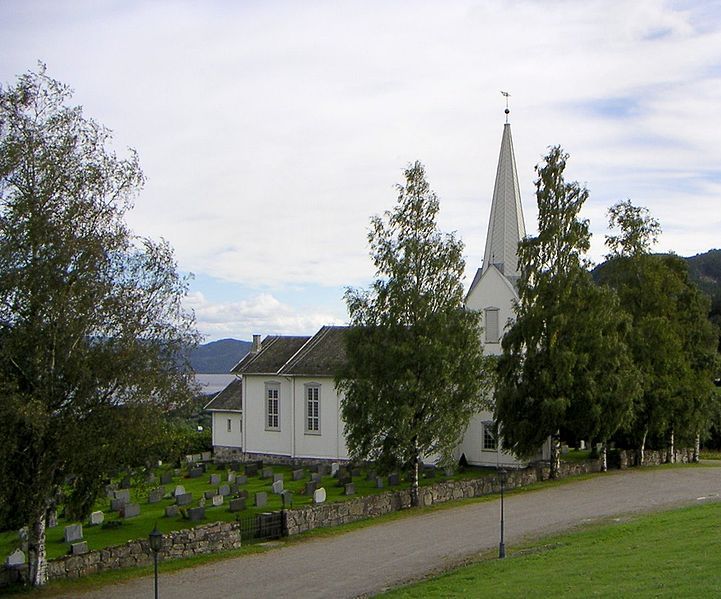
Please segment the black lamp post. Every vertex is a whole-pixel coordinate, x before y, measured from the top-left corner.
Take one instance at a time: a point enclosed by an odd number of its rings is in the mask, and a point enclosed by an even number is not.
[[[504,527],[504,485],[507,473],[505,469],[502,468],[498,470],[498,474],[500,485],[501,494],[500,499],[501,499],[500,516],[500,533],[499,554],[499,558],[505,558]]]
[[[154,556],[154,593],[155,599],[158,599],[158,554],[162,547],[162,533],[157,528],[157,523],[153,530],[149,535],[149,544]]]

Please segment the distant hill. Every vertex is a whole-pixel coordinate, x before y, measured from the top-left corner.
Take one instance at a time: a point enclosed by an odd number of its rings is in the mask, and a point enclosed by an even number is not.
[[[189,357],[191,365],[196,373],[205,374],[224,374],[229,372],[231,368],[237,364],[239,360],[249,352],[252,344],[251,342],[232,339],[224,339],[200,345],[196,349],[191,352]]]

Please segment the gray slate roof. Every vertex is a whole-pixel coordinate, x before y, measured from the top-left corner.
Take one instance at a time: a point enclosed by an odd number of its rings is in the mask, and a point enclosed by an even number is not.
[[[205,410],[242,411],[242,379],[236,379],[222,390],[205,406]]]
[[[260,351],[248,354],[230,371],[235,374],[278,374],[283,367],[311,338],[307,336],[279,336],[268,336],[262,341]]]
[[[300,349],[282,369],[281,374],[285,375],[334,376],[338,370],[346,361],[345,333],[349,328],[344,326],[324,326]]]

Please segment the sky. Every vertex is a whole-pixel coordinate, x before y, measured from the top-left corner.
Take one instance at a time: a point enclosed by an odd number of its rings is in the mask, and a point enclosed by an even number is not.
[[[17,76],[45,62],[48,74],[74,88],[73,104],[83,105],[84,114],[112,129],[117,153],[137,149],[147,181],[127,219],[136,234],[171,242],[180,272],[192,274],[186,303],[206,341],[230,337],[248,340],[252,334],[313,334],[321,325],[346,323],[345,288],[367,287],[375,275],[366,243],[370,218],[393,208],[406,165],[419,159],[440,202],[439,226],[465,242],[466,289],[481,262],[504,120],[502,90],[510,92],[511,123],[527,231],[533,235],[536,225],[534,169],[552,145],[560,144],[570,155],[565,178],[585,184],[591,193],[581,215],[589,219],[593,235],[590,259],[602,261],[609,206],[624,199],[648,208],[664,229],[656,249],[690,257],[721,245],[721,1],[439,1],[267,1],[0,0],[0,83],[11,87]]]

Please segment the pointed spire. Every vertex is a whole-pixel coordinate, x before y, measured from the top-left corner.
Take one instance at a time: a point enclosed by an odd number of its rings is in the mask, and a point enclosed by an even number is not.
[[[507,121],[504,126],[493,196],[482,269],[484,273],[492,263],[507,277],[511,278],[519,275],[517,251],[519,241],[525,237],[525,226],[522,209],[510,125]],[[508,95],[502,91],[507,101]],[[508,108],[506,108],[506,118],[508,118]]]

